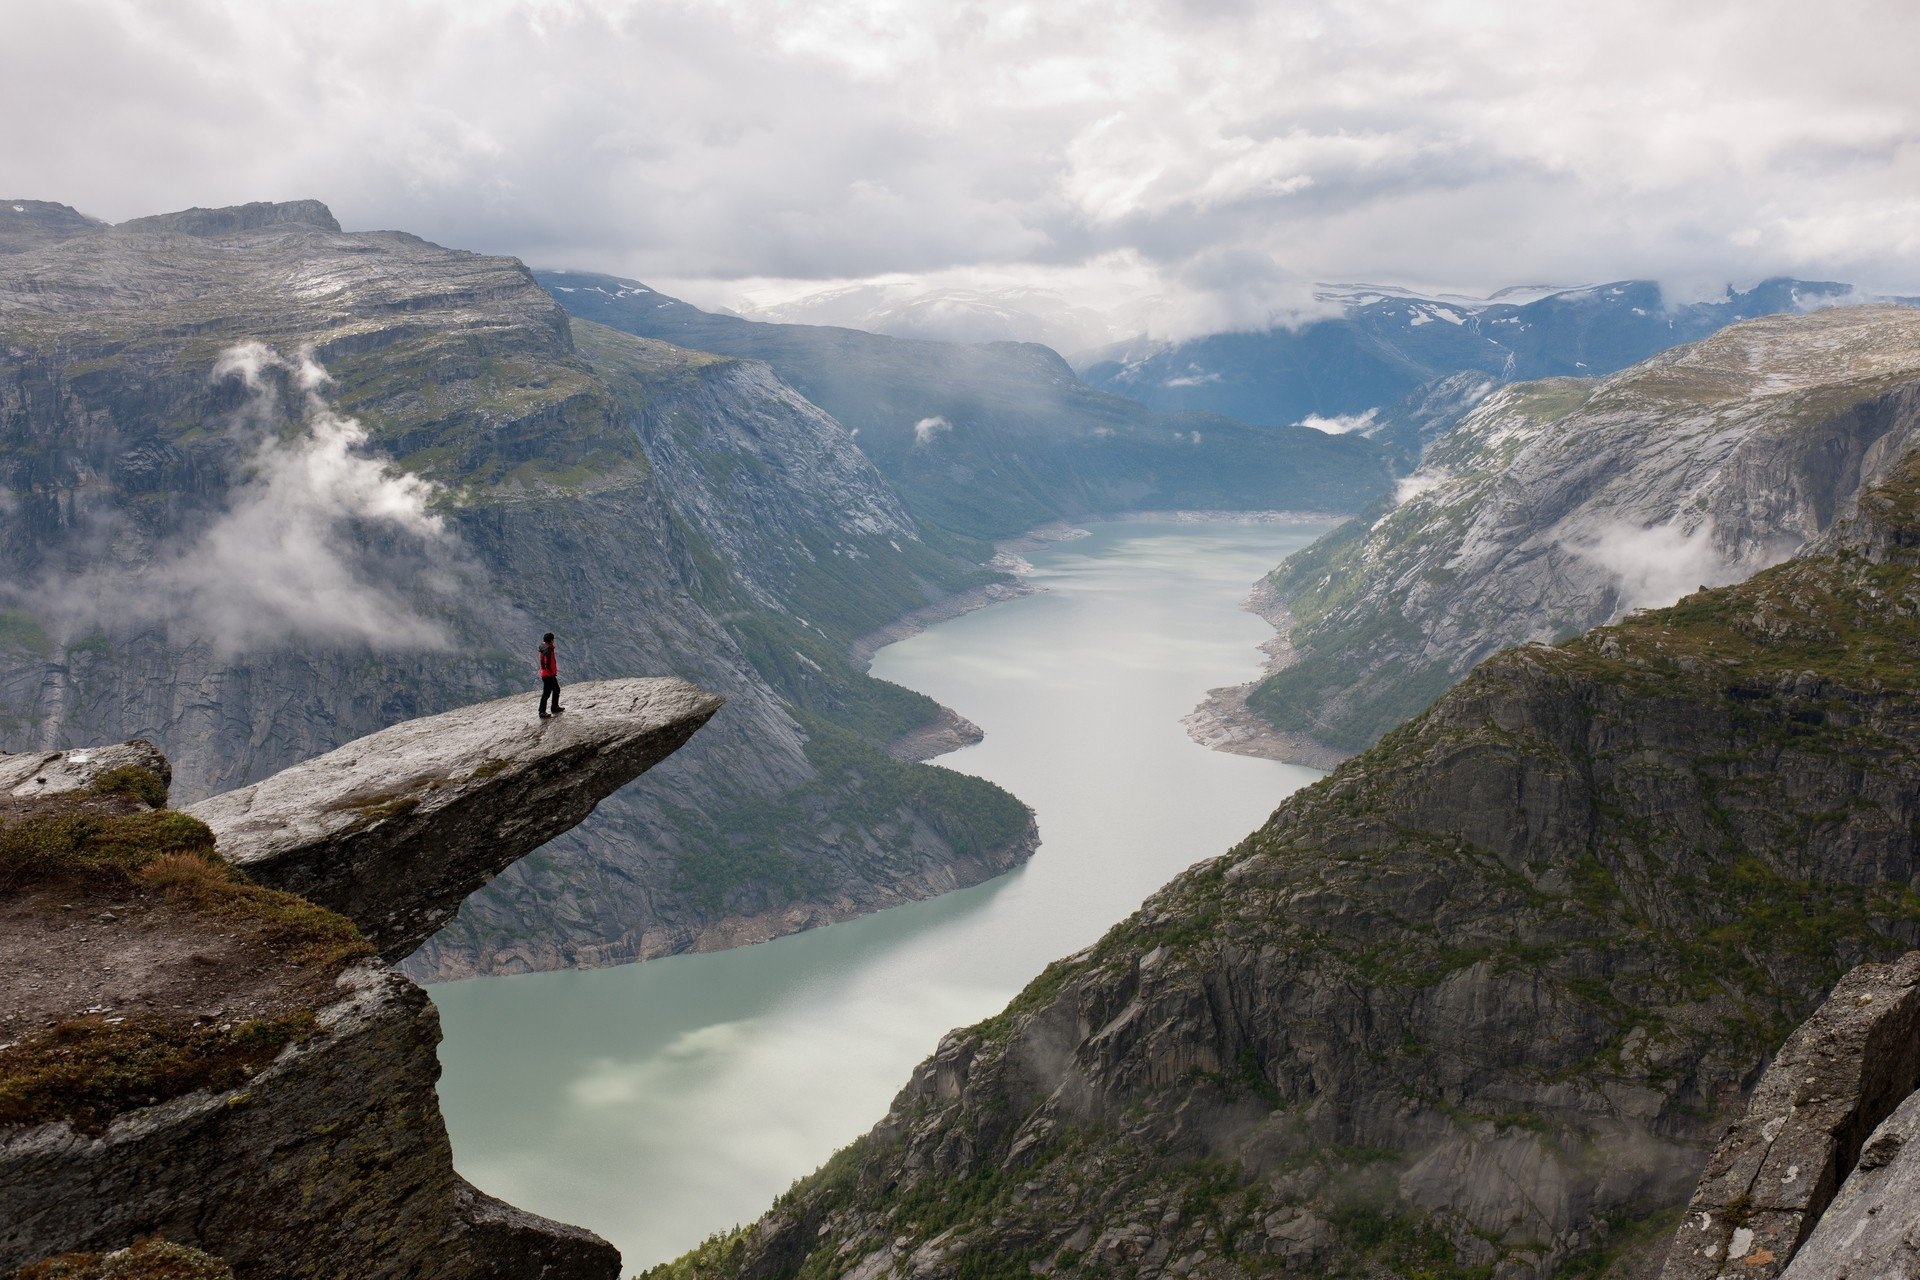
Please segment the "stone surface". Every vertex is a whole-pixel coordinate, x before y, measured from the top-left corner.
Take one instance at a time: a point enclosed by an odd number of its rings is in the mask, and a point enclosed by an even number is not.
[[[461,1228],[456,1253],[467,1268],[461,1273],[473,1280],[590,1280],[619,1275],[619,1251],[592,1232],[552,1221],[517,1208],[488,1195],[456,1176],[455,1205]]]
[[[1783,1280],[1909,1280],[1920,1273],[1920,1094],[1912,1094],[1874,1130],[1861,1149],[1857,1164],[1782,1274]]]
[[[79,877],[54,868],[1,898],[0,952],[20,962],[5,975],[35,1007],[23,1022],[5,1005],[0,1034],[20,1037],[5,1070],[43,1071],[63,1039],[121,1028],[131,1074],[111,1077],[94,1113],[55,1109],[9,1113],[81,1119],[0,1126],[0,1273],[47,1256],[118,1249],[153,1236],[202,1249],[231,1265],[240,1280],[351,1276],[466,1280],[614,1280],[619,1253],[590,1233],[524,1213],[473,1188],[456,1174],[438,1102],[438,1015],[417,985],[366,953],[343,921],[332,924],[324,957],[305,957],[285,936],[284,915],[238,916],[203,898],[205,878]],[[529,695],[397,725],[200,808],[220,848],[251,877],[342,909],[400,953],[474,885],[584,818],[597,801],[684,744],[718,709],[722,700],[674,678],[589,682],[566,690],[566,712],[542,722]],[[144,801],[121,794],[71,796],[103,770],[132,763],[166,777],[168,764],[148,743],[0,759],[0,779],[30,790],[6,803],[10,821],[31,822],[35,813],[150,816]],[[169,1077],[139,1058],[173,1041],[219,1046],[206,1032],[246,1036],[272,1019],[295,1030],[275,1057],[224,1063],[226,1071]],[[142,1070],[154,1096],[125,1095]]]
[[[114,769],[129,766],[149,770],[164,783],[171,781],[171,766],[157,747],[143,739],[108,746],[52,752],[0,753],[0,794],[17,799],[32,799],[91,787],[101,776]]]
[[[406,956],[452,916],[465,898],[511,864],[583,821],[600,800],[672,754],[715,714],[723,700],[679,679],[654,678],[586,682],[565,688],[566,712],[542,721],[532,695],[504,699],[395,725],[243,788],[205,800],[187,810],[213,829],[220,853],[262,883],[299,894],[348,916],[390,960]]]
[[[1770,1277],[1779,1275],[1813,1229],[1858,1160],[1869,1135],[1920,1085],[1920,953],[1912,953],[1893,964],[1866,964],[1848,974],[1816,1012],[1786,1042],[1754,1090],[1743,1118],[1724,1135],[1709,1161],[1669,1253],[1661,1280],[1708,1280],[1715,1277]],[[1837,1277],[1841,1272],[1802,1268],[1810,1276]],[[1882,1150],[1899,1145],[1896,1131]]]
[[[292,1046],[243,1088],[191,1095],[122,1116],[100,1137],[81,1136],[63,1123],[0,1131],[0,1270],[73,1250],[115,1250],[151,1234],[202,1249],[230,1263],[241,1280],[335,1280],[343,1276],[469,1280],[611,1280],[618,1275],[618,1252],[580,1231],[509,1211],[468,1188],[455,1173],[436,1097],[438,1020],[426,996],[412,982],[376,963],[343,974],[339,1000],[320,1012],[317,1035]]]

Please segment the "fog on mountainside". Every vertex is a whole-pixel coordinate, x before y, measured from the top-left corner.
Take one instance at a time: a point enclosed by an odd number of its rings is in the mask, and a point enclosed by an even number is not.
[[[761,367],[571,324],[520,263],[444,249],[400,232],[345,233],[316,201],[191,210],[108,228],[59,205],[18,201],[0,225],[0,551],[8,584],[0,604],[0,747],[17,751],[150,738],[168,752],[178,800],[234,787],[389,723],[528,688],[537,637],[558,631],[567,679],[671,671],[729,697],[721,718],[642,786],[610,798],[593,820],[500,878],[414,960],[415,972],[450,975],[626,960],[775,933],[998,873],[1032,847],[1024,808],[989,784],[887,756],[894,739],[942,720],[932,701],[866,678],[847,656],[848,641],[946,593],[984,585],[994,574],[925,543],[890,488],[843,428]]]
[[[1187,508],[1322,511],[1356,509],[1391,487],[1386,450],[1363,437],[1336,437],[1298,426],[1255,426],[1213,414],[1156,412],[1122,396],[1091,389],[1050,348],[1018,343],[967,345],[885,337],[847,329],[761,322],[707,312],[636,282],[587,272],[536,272],[568,312],[636,335],[762,362],[850,430],[916,519],[932,529],[973,540],[1011,536],[1049,521],[1133,511]],[[921,425],[937,418],[947,427],[931,431]]]

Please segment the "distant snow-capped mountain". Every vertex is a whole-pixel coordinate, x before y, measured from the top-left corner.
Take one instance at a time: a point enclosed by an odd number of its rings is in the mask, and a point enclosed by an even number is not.
[[[1387,285],[1332,285],[1319,288],[1318,299],[1341,309],[1319,320],[1255,332],[1220,333],[1176,343],[1134,339],[1077,356],[1073,362],[1087,383],[1165,411],[1208,411],[1266,425],[1348,418],[1392,404],[1438,377],[1474,370],[1503,382],[1555,376],[1595,376],[1613,373],[1681,343],[1702,339],[1735,321],[1856,301],[1852,285],[1779,278],[1708,301],[1669,305],[1656,281],[1639,280],[1570,288],[1519,286],[1482,299],[1453,295],[1427,296]]]

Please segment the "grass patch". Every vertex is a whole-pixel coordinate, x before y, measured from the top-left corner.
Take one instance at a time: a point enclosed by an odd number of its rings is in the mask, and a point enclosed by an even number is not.
[[[372,954],[372,947],[348,918],[291,893],[257,885],[213,851],[213,834],[201,820],[171,809],[117,815],[84,808],[77,802],[54,802],[56,812],[0,829],[0,892],[14,892],[58,876],[111,885],[148,885],[189,910],[252,930],[256,940],[288,963],[334,967]]]
[[[40,884],[60,883],[118,892],[130,887],[156,890],[176,907],[205,918],[213,928],[239,928],[278,961],[322,979],[373,950],[351,921],[302,898],[253,883],[214,852],[212,834],[202,822],[174,810],[125,811],[118,795],[63,797],[35,803],[33,817],[0,829],[0,893],[19,893]],[[224,1089],[240,1084],[313,1026],[313,1012],[300,1009],[266,1018],[210,1026],[147,1014],[111,1021],[96,1017],[77,1018],[0,1052],[0,1126],[67,1120],[84,1132],[98,1132],[119,1112],[203,1088]]]
[[[378,797],[354,806],[355,811],[370,822],[377,822],[411,813],[420,805],[419,796],[411,794],[392,794]]]
[[[117,1114],[203,1089],[219,1091],[241,1085],[272,1061],[282,1048],[312,1032],[316,1016],[309,1010],[297,1010],[271,1018],[216,1025],[186,1023],[150,1015],[133,1017],[119,1024],[94,1016],[63,1022],[48,1033],[0,1052],[0,1126],[22,1126],[67,1121],[80,1133],[101,1134]]]
[[[42,658],[52,655],[53,646],[43,626],[33,615],[17,610],[0,610],[0,649],[23,653]]]
[[[222,1259],[193,1248],[158,1239],[148,1239],[126,1249],[105,1253],[72,1253],[36,1262],[13,1273],[13,1280],[233,1280],[233,1269]]]
[[[163,809],[166,805],[169,793],[169,783],[155,772],[142,766],[132,764],[119,766],[104,772],[95,779],[90,788],[93,794],[104,796],[123,796],[137,800],[154,809]]]

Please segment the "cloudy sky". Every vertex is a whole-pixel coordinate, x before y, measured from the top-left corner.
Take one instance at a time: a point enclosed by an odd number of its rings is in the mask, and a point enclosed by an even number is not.
[[[179,207],[314,195],[353,229],[396,226],[454,245],[633,275],[708,302],[899,274],[938,283],[1033,282],[1101,307],[1153,293],[1189,328],[1255,324],[1300,302],[1303,282],[1365,280],[1483,292],[1509,284],[1654,276],[1690,294],[1781,272],[1920,293],[1920,7],[1909,0],[1608,0],[1607,4],[1485,0],[984,2],[913,0],[496,2],[492,0],[0,0],[0,195],[55,199],[111,220]]]

